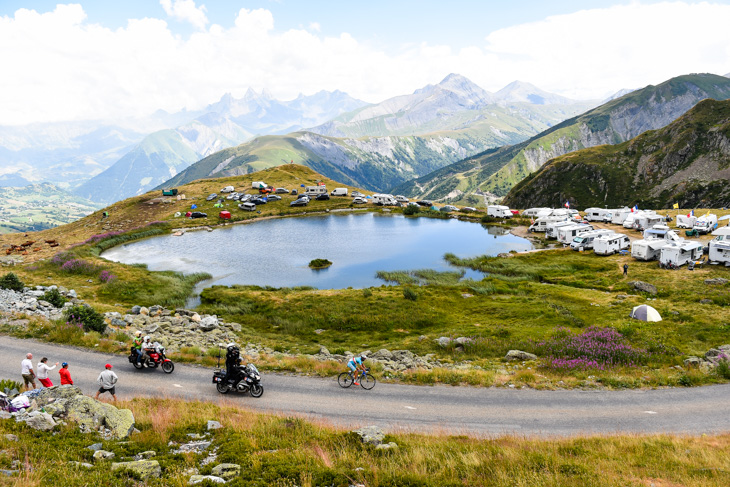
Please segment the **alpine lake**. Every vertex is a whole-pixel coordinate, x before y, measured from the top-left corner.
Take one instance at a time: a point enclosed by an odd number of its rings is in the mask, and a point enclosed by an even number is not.
[[[529,240],[511,235],[503,227],[486,227],[481,224],[450,219],[414,218],[376,213],[332,213],[327,215],[262,220],[251,223],[229,225],[210,231],[188,231],[182,236],[167,235],[129,243],[110,249],[101,255],[106,259],[127,264],[146,264],[151,271],[173,270],[185,273],[206,272],[214,277],[198,284],[196,292],[213,285],[252,285],[278,287],[310,286],[321,289],[363,288],[385,284],[375,276],[378,271],[432,269],[438,271],[453,271],[458,270],[442,258],[447,252],[462,257],[470,257],[533,249]],[[311,269],[308,265],[312,259],[329,259],[333,264],[325,269]],[[464,278],[481,280],[484,274],[466,269]]]

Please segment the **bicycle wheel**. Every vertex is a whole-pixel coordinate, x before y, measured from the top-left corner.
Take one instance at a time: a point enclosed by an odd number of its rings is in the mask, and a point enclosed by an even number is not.
[[[376,383],[376,379],[372,376],[369,374],[365,376],[360,378],[360,383],[361,387],[368,390],[372,389],[375,385]]]
[[[352,376],[349,372],[342,372],[338,377],[338,384],[343,388],[347,388],[351,386],[353,384],[354,380]]]

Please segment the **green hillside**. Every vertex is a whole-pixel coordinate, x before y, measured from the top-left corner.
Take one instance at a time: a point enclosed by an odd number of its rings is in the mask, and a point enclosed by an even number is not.
[[[665,128],[647,132],[629,141],[616,145],[606,145],[581,150],[551,160],[540,169],[516,185],[504,200],[508,205],[519,208],[538,206],[559,206],[567,200],[578,207],[605,206],[612,207],[637,204],[641,207],[669,208],[676,203],[683,208],[730,206],[730,101],[703,100],[687,113]]]
[[[674,78],[656,86],[651,85],[609,102],[583,114],[565,121],[520,144],[495,151],[487,151],[444,168],[420,178],[395,187],[392,191],[414,197],[423,197],[434,199],[449,198],[458,202],[483,203],[482,193],[486,193],[499,197],[505,196],[513,186],[552,158],[578,150],[599,145],[614,144],[628,140],[647,130],[657,129],[667,125],[705,98],[722,100],[730,98],[730,79],[710,74],[694,74]]]

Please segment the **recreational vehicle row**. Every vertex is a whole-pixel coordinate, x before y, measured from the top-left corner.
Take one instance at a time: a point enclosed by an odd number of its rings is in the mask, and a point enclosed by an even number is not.
[[[580,233],[574,237],[570,244],[571,249],[579,251],[589,250],[594,248],[595,239],[615,233],[613,230],[607,229],[599,229],[597,230],[588,231]]]

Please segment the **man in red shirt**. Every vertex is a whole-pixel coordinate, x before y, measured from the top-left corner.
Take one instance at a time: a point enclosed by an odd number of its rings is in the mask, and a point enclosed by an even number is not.
[[[68,363],[63,361],[62,366],[62,367],[59,371],[60,376],[61,380],[61,385],[70,384],[68,385],[73,385],[73,381],[71,377],[70,373],[68,369]]]

